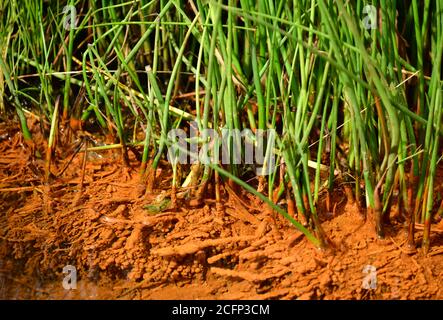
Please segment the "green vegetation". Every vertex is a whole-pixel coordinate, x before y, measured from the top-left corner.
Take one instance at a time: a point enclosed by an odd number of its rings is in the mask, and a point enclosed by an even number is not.
[[[371,4],[378,9],[376,20],[368,19],[367,1],[317,0],[216,1],[212,0],[92,1],[88,0],[30,1],[5,0],[0,3],[0,112],[16,109],[25,140],[33,140],[25,122],[27,114],[34,113],[48,126],[48,169],[58,128],[69,123],[96,124],[99,129],[92,133],[115,136],[115,146],[122,150],[123,165],[128,165],[127,146],[143,147],[141,173],[150,189],[153,184],[153,175],[170,142],[167,136],[169,129],[189,127],[189,121],[195,121],[200,131],[210,128],[265,130],[271,128],[277,131],[275,152],[279,166],[273,174],[256,177],[254,187],[247,183],[255,173],[246,165],[220,165],[199,163],[181,168],[183,175],[177,173],[179,164],[173,163],[173,189],[189,186],[199,189],[195,196],[200,197],[211,181],[218,186],[220,177],[240,185],[258,196],[287,218],[316,245],[328,246],[316,212],[322,191],[332,192],[340,181],[351,186],[358,205],[374,215],[378,236],[382,237],[394,200],[410,221],[409,245],[414,246],[413,224],[417,221],[425,224],[423,247],[428,251],[431,221],[439,205],[434,189],[437,168],[442,159],[442,101],[443,1],[398,1],[374,0]],[[290,201],[295,201],[298,219],[287,213]],[[287,207],[276,204],[281,197],[286,197]],[[144,138],[139,142],[135,133],[144,132]],[[83,93],[84,103],[73,103]],[[207,137],[201,137],[200,144],[207,142]],[[368,22],[377,28],[365,28]]]

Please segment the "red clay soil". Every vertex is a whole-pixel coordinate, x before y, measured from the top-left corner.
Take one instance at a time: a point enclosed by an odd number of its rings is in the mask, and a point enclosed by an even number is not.
[[[330,250],[322,251],[312,245],[283,218],[277,217],[258,200],[247,194],[223,191],[223,208],[217,208],[214,202],[207,199],[201,206],[193,207],[184,200],[171,210],[153,214],[144,208],[169,192],[170,173],[166,167],[158,172],[156,188],[154,194],[146,194],[138,178],[139,162],[131,157],[129,169],[122,169],[119,153],[114,150],[88,156],[82,190],[80,190],[82,154],[76,156],[61,177],[52,177],[49,184],[43,184],[44,162],[31,156],[32,148],[24,145],[20,132],[0,122],[0,298],[7,299],[443,299],[443,221],[432,226],[431,251],[424,257],[420,250],[411,253],[405,249],[405,226],[394,218],[384,240],[376,239],[372,221],[363,218],[355,204],[348,201],[339,187],[333,197],[333,212],[320,211],[323,228],[333,245]],[[63,290],[63,268],[66,264],[77,267],[79,280],[76,290]],[[52,172],[59,172],[70,159],[61,152],[56,157]],[[368,270],[376,271],[375,289],[367,288]],[[416,236],[417,244],[421,242],[422,232],[418,225]],[[34,125],[34,135],[39,146],[39,135]]]

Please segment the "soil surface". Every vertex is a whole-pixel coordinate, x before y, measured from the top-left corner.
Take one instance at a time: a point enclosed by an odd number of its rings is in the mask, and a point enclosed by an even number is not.
[[[69,150],[57,150],[48,184],[44,182],[44,162],[31,154],[44,151],[44,143],[35,124],[30,123],[36,142],[35,146],[26,145],[18,129],[12,129],[4,123],[0,123],[0,298],[5,299],[443,299],[443,222],[436,221],[432,227],[431,250],[425,257],[419,248],[423,228],[418,224],[416,233],[417,251],[405,250],[406,226],[395,216],[384,240],[376,239],[372,219],[366,219],[354,202],[348,200],[342,188],[336,188],[330,209],[326,210],[324,194],[319,205],[319,216],[331,244],[330,250],[319,250],[283,218],[279,217],[261,202],[245,192],[222,188],[223,204],[217,206],[210,194],[199,205],[184,199],[169,208],[156,212],[146,207],[167,198],[170,193],[171,172],[166,165],[157,171],[155,191],[147,194],[138,174],[140,164],[130,152],[130,168],[123,168],[119,151],[88,152],[83,173],[82,167],[84,156],[80,151],[73,159]],[[63,285],[63,268],[68,265],[75,266],[78,278],[77,290],[64,290]],[[441,175],[438,180],[441,189]]]

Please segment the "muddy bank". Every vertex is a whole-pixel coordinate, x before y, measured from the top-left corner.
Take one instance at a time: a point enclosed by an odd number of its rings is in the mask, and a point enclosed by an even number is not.
[[[235,193],[226,187],[222,189],[223,207],[216,206],[210,195],[197,207],[187,200],[179,201],[175,207],[155,212],[150,206],[170,197],[171,172],[165,167],[158,172],[158,182],[153,193],[145,193],[138,176],[138,161],[131,155],[129,169],[122,167],[118,152],[109,151],[88,156],[83,179],[81,167],[83,155],[77,154],[61,177],[53,177],[48,185],[43,183],[44,162],[31,156],[31,149],[24,147],[19,130],[8,130],[3,123],[0,129],[0,255],[0,298],[9,299],[259,299],[443,299],[443,221],[433,225],[431,252],[424,258],[419,250],[412,252],[405,250],[405,226],[394,218],[384,240],[376,239],[372,222],[362,217],[356,205],[347,201],[344,192],[337,187],[330,212],[326,211],[323,198],[319,214],[332,245],[330,250],[322,251],[314,247],[285,220],[266,208],[260,201],[243,192]],[[75,266],[78,277],[77,290],[63,289],[63,268],[68,265]],[[54,165],[53,172],[59,172],[70,158],[60,156]],[[416,239],[419,244],[422,233],[418,224]]]

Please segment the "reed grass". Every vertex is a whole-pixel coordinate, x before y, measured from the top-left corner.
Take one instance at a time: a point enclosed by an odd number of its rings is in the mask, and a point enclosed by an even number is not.
[[[173,188],[179,188],[185,181],[197,181],[200,198],[211,180],[217,186],[220,177],[255,194],[288,220],[318,246],[327,246],[326,236],[322,230],[317,210],[324,193],[333,193],[340,182],[349,185],[360,208],[374,219],[378,236],[383,238],[393,204],[397,204],[409,224],[408,245],[414,246],[414,222],[419,221],[426,225],[422,244],[425,251],[429,250],[431,222],[441,204],[435,202],[436,173],[442,158],[442,94],[443,6],[441,1],[411,1],[407,3],[381,0],[371,2],[377,10],[377,28],[364,29],[366,1],[299,0],[295,1],[269,0],[256,2],[251,0],[191,0],[111,1],[69,0],[54,2],[5,0],[0,5],[0,112],[4,114],[14,107],[26,140],[33,139],[26,124],[25,111],[35,113],[52,123],[48,141],[52,149],[58,117],[63,125],[73,119],[80,123],[95,122],[105,134],[113,136],[122,153],[123,165],[128,166],[127,146],[141,145],[143,149],[140,174],[147,179],[155,171],[169,146],[168,131],[175,128],[189,128],[190,121],[195,121],[199,130],[244,129],[256,130],[276,129],[276,150],[264,149],[275,154],[279,164],[275,173],[265,176],[256,174],[254,187],[245,181],[252,168],[242,164],[221,165],[197,162],[184,173],[183,179],[177,176],[177,163],[172,163],[174,173]],[[66,15],[62,9],[67,5],[76,7],[76,27],[65,29]],[[74,101],[84,87],[85,103],[74,107]],[[143,129],[144,139],[137,141],[136,128]],[[284,194],[287,205],[276,204]],[[199,141],[203,146],[209,139],[203,135]],[[56,103],[60,96],[63,103],[60,109]],[[294,200],[296,212],[289,208]],[[231,137],[230,144],[232,149],[235,137]],[[218,152],[217,146],[208,152]]]

